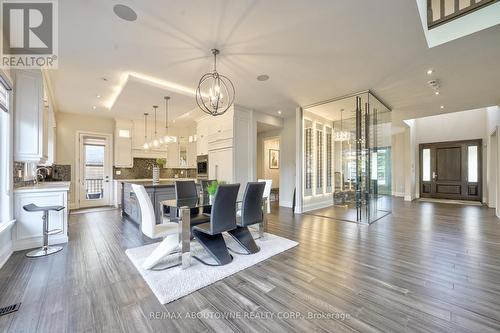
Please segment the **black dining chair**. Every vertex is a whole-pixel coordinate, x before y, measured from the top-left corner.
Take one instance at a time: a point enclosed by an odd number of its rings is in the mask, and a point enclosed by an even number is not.
[[[266,183],[264,182],[249,182],[246,187],[243,198],[241,209],[238,215],[236,228],[228,232],[235,240],[239,245],[245,249],[248,253],[241,253],[237,252],[232,249],[230,250],[239,254],[253,254],[259,252],[260,249],[255,242],[248,228],[251,225],[263,223],[264,216],[262,208],[262,198]]]
[[[198,198],[199,194],[196,188],[196,185],[194,181],[175,181],[175,188],[176,200],[179,200],[193,198]],[[200,208],[190,208],[191,220],[191,225],[195,225],[208,222],[210,217],[200,214]],[[177,218],[179,217],[177,211],[176,213]]]
[[[210,217],[210,222],[194,226],[192,230],[193,235],[202,246],[218,264],[210,264],[195,256],[196,259],[204,264],[211,266],[219,266],[228,264],[232,261],[232,257],[229,253],[225,242],[222,233],[236,228],[236,202],[240,185],[238,184],[218,185],[214,200]]]

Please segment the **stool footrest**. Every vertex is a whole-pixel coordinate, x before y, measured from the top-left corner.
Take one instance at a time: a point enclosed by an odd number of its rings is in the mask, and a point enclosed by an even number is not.
[[[47,235],[53,235],[58,234],[62,232],[62,229],[54,229],[49,231],[48,230]]]

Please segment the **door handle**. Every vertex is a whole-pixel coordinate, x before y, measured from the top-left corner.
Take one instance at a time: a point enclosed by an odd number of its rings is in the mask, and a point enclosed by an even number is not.
[[[437,173],[435,172],[433,172],[433,177],[432,175],[434,182],[437,178]]]

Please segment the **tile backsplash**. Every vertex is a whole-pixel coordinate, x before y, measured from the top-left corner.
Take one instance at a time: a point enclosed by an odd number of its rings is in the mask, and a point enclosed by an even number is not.
[[[35,182],[32,180],[24,180],[25,176],[25,167],[26,163],[20,162],[15,161],[13,165],[13,184],[14,188],[31,185]],[[71,181],[71,165],[65,165],[53,164],[52,166],[53,172],[52,178],[46,181]]]
[[[113,179],[147,179],[152,178],[152,168],[155,162],[155,159],[139,158],[134,158],[133,168],[114,168],[114,172]],[[165,168],[160,168],[160,178],[175,178],[176,174],[180,178],[197,178],[197,170],[194,168],[179,169]],[[121,174],[119,176],[117,173],[118,170]]]

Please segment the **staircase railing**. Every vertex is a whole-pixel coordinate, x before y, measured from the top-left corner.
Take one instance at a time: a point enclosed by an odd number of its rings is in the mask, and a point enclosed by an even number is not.
[[[427,0],[428,27],[431,29],[448,22],[468,14],[471,12],[492,4],[500,0]]]

